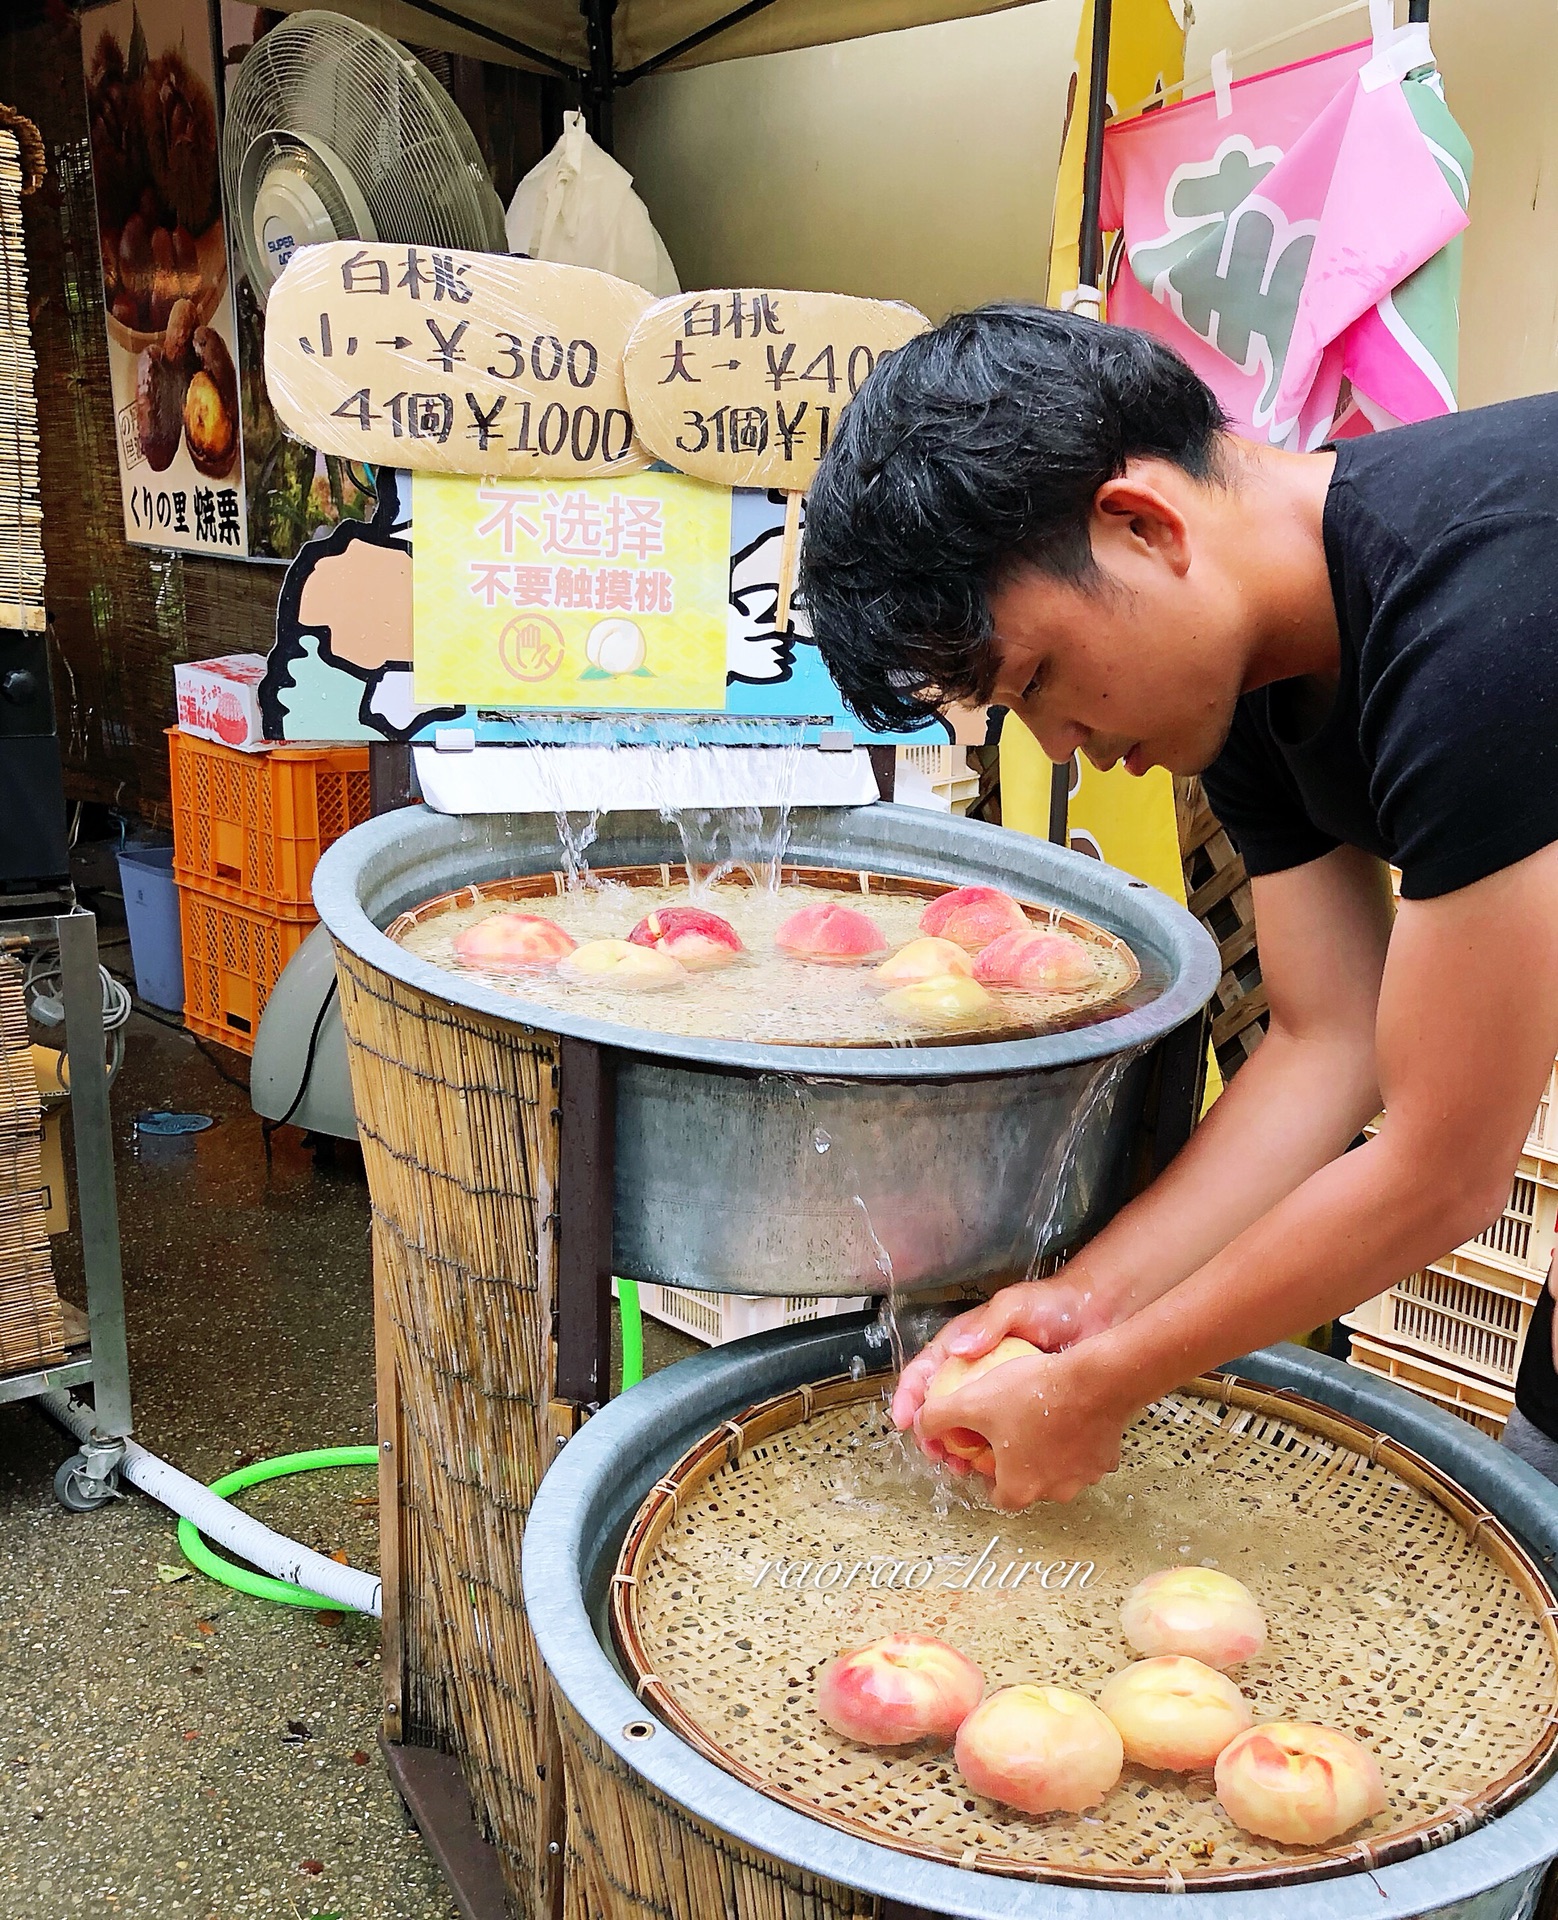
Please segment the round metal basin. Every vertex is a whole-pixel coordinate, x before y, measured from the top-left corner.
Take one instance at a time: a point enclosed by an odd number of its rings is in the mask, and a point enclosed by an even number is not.
[[[690,1039],[560,1014],[418,959],[381,932],[401,911],[470,883],[552,870],[562,863],[551,816],[456,818],[417,808],[378,817],[335,842],[315,870],[314,901],[336,940],[376,968],[424,993],[511,1024],[583,1038],[611,1051],[616,1083],[614,1266],[625,1277],[725,1291],[826,1296],[1002,1277],[1088,1237],[1118,1206],[1151,1046],[1201,1010],[1220,976],[1217,948],[1195,918],[1165,896],[1096,861],[1024,835],[903,807],[796,810],[786,860],[963,884],[982,881],[1074,912],[1130,942],[1158,995],[1096,1024],[1039,1038],[915,1048],[797,1048]],[[597,868],[682,861],[677,829],[650,812],[605,814],[588,856]]]
[[[625,1530],[649,1489],[691,1445],[751,1404],[860,1364],[875,1369],[888,1359],[880,1327],[759,1335],[668,1368],[605,1407],[566,1446],[542,1482],[527,1522],[523,1550],[523,1598],[548,1673],[571,1713],[634,1779],[731,1841],[883,1902],[883,1911],[992,1920],[1277,1920],[1398,1920],[1401,1915],[1453,1920],[1525,1920],[1547,1864],[1558,1851],[1558,1779],[1550,1778],[1512,1808],[1469,1834],[1396,1864],[1268,1890],[1140,1892],[1041,1884],[924,1861],[825,1825],[739,1782],[647,1715],[614,1663],[606,1595]],[[1440,1466],[1523,1538],[1551,1574],[1558,1543],[1558,1489],[1474,1430],[1403,1390],[1307,1350],[1282,1345],[1235,1362],[1232,1370],[1263,1385],[1289,1388],[1387,1432]],[[657,1912],[692,1920],[657,1887],[630,1890],[654,1895]],[[846,1902],[832,1898],[821,1910],[842,1913]]]

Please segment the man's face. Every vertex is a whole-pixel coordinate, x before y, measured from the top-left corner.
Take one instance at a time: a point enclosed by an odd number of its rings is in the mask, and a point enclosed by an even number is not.
[[[1245,674],[1250,645],[1237,586],[1209,555],[1216,543],[1193,543],[1195,502],[1188,521],[1173,502],[1132,512],[1145,496],[1121,494],[1122,513],[1103,507],[1093,515],[1092,545],[1099,572],[1082,585],[1057,580],[1029,566],[1015,571],[990,597],[999,667],[992,700],[1012,708],[1053,761],[1064,762],[1077,750],[1102,769],[1122,761],[1133,775],[1159,765],[1182,775],[1201,771],[1215,758],[1226,736]]]

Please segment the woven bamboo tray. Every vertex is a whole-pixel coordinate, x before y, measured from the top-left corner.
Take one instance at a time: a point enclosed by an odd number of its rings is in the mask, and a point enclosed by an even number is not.
[[[1134,990],[1141,981],[1141,964],[1126,941],[1085,919],[1060,908],[1022,903],[1035,926],[1063,931],[1114,956],[1124,965],[1124,973],[1103,990],[1052,996],[1055,1017],[1045,1017],[1046,1032],[1095,1021]],[[387,938],[401,942],[410,931],[447,912],[488,902],[531,900],[560,896],[568,891],[568,876],[560,870],[472,884],[426,901],[400,915],[385,930]],[[948,885],[909,876],[883,875],[865,870],[786,865],[779,868],[778,884],[804,886],[826,891],[857,891],[864,896],[888,894],[931,900],[951,890]],[[687,868],[679,863],[591,868],[592,879],[632,887],[673,887],[685,877]],[[979,1030],[961,1030],[953,1036],[921,1036],[916,1045],[969,1045],[985,1037]],[[755,885],[752,874],[744,867],[720,873],[723,884]],[[989,1037],[1006,1040],[1018,1037],[1016,1028],[993,1029]],[[830,1041],[829,1045],[879,1047],[881,1040],[864,1042]],[[704,866],[693,870],[701,882],[716,869]],[[769,1036],[769,1044],[792,1044]]]
[[[1359,1423],[1297,1396],[1206,1378],[1151,1406],[1127,1434],[1120,1471],[1067,1507],[1043,1506],[1016,1516],[939,1499],[886,1421],[878,1382],[840,1378],[766,1401],[702,1440],[650,1493],[628,1531],[614,1578],[610,1611],[619,1654],[640,1698],[692,1747],[745,1783],[826,1824],[929,1860],[1066,1885],[1127,1889],[1269,1888],[1387,1864],[1459,1836],[1505,1808],[1544,1777],[1558,1740],[1558,1641],[1552,1596],[1534,1562],[1502,1524],[1427,1460]],[[1378,1755],[1390,1799],[1386,1813],[1325,1849],[1290,1849],[1238,1832],[1218,1808],[1209,1776],[1164,1776],[1133,1767],[1093,1814],[1031,1819],[973,1795],[944,1751],[874,1752],[834,1736],[811,1706],[814,1673],[835,1652],[899,1627],[939,1633],[981,1663],[991,1689],[1026,1679],[1060,1682],[1092,1695],[1132,1656],[1117,1627],[1124,1593],[1159,1565],[1213,1563],[1247,1581],[1267,1611],[1270,1644],[1236,1676],[1260,1719],[1311,1718],[1353,1733]],[[879,1570],[933,1566],[922,1585]]]

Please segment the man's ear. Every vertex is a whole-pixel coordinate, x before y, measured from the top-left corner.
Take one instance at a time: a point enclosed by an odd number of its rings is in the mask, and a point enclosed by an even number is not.
[[[1127,570],[1132,560],[1155,559],[1169,566],[1180,577],[1190,569],[1191,549],[1188,521],[1168,493],[1143,476],[1130,472],[1105,482],[1095,496],[1089,531],[1096,562],[1119,575]]]

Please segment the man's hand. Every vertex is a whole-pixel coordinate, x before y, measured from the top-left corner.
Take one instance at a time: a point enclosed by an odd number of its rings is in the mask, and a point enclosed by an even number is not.
[[[900,1431],[914,1426],[934,1374],[949,1357],[972,1361],[991,1351],[1008,1335],[1022,1338],[1050,1353],[1107,1327],[1111,1318],[1100,1293],[1078,1271],[1076,1279],[1065,1272],[1050,1280],[1023,1282],[1007,1286],[982,1306],[955,1317],[905,1366],[892,1400],[891,1415]],[[925,1448],[935,1460],[946,1457],[938,1443]]]
[[[1009,1361],[950,1394],[920,1407],[913,1426],[924,1450],[944,1456],[941,1437],[955,1428],[971,1428],[989,1442],[996,1463],[992,1502],[1001,1511],[1019,1511],[1040,1500],[1066,1502],[1119,1466],[1122,1434],[1133,1409],[1110,1396],[1104,1378],[1089,1364],[1087,1343],[1060,1353],[1042,1353]]]

